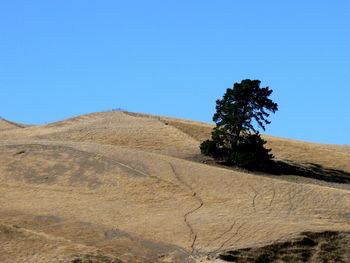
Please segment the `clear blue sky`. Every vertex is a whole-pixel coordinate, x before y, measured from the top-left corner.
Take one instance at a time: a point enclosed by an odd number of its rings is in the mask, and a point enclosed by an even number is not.
[[[266,132],[272,135],[325,143],[350,144],[350,0],[340,0],[248,1],[165,0],[153,1],[81,0],[25,1],[12,0],[0,2],[0,116],[9,120],[32,124],[42,124],[86,113],[107,110],[119,107],[129,111],[157,114],[210,122],[215,109],[215,100],[222,97],[226,89],[245,78],[260,79],[263,86],[269,86],[273,91],[273,98],[280,106]]]

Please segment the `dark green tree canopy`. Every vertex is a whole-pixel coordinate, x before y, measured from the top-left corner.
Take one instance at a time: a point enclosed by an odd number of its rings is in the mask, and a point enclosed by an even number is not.
[[[260,128],[261,127],[265,131],[265,124],[271,124],[267,119],[270,115],[268,111],[275,113],[278,109],[278,105],[268,98],[272,92],[268,87],[260,88],[260,80],[255,80],[246,79],[239,83],[235,83],[232,89],[227,89],[222,100],[216,100],[216,112],[213,117],[213,121],[217,123],[217,125],[222,126],[232,125],[231,128],[240,130],[243,132],[250,131],[257,132],[252,123],[254,119]]]
[[[259,128],[265,129],[265,125],[271,123],[268,119],[270,112],[275,113],[278,109],[278,105],[268,98],[272,92],[268,87],[260,88],[260,80],[255,80],[246,79],[239,83],[235,83],[232,89],[227,89],[222,99],[216,101],[216,112],[213,117],[213,121],[217,122],[212,135],[212,139],[206,141],[201,144],[201,150],[203,154],[211,156],[215,158],[224,160],[230,163],[247,168],[252,168],[260,163],[265,163],[273,157],[269,152],[270,150],[264,148],[265,141],[260,137]]]

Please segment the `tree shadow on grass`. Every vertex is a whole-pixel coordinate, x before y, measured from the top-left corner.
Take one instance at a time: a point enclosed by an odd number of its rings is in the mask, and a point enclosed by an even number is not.
[[[350,173],[341,170],[326,168],[318,164],[307,162],[309,163],[303,163],[302,165],[289,162],[274,160],[267,166],[260,171],[267,173],[275,175],[292,175],[306,177],[328,182],[337,183],[350,184]]]
[[[321,165],[309,162],[300,164],[298,164],[288,161],[273,160],[266,165],[265,164],[264,168],[251,171],[252,172],[261,172],[265,174],[278,175],[291,175],[314,179],[333,183],[350,184],[350,173],[341,170],[326,168]],[[187,159],[189,160],[199,162],[214,166],[222,166],[233,169],[237,169],[241,171],[248,171],[246,170],[231,166],[222,161],[214,160],[213,158],[201,155],[197,155]]]

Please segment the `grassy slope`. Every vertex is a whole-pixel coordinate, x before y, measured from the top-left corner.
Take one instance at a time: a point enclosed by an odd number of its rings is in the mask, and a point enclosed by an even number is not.
[[[0,131],[7,130],[15,129],[20,128],[30,127],[32,125],[29,125],[13,122],[7,120],[2,118],[0,118]]]
[[[212,126],[204,123],[158,116],[118,112],[105,112],[85,115],[46,125],[0,131],[0,226],[0,239],[7,245],[0,248],[1,262],[56,262],[60,260],[89,259],[99,262],[109,262],[118,258],[126,262],[190,262],[198,258],[217,255],[229,250],[247,247],[263,247],[276,240],[285,240],[304,231],[350,231],[349,223],[350,199],[349,191],[336,184],[296,183],[202,164],[185,160],[199,154],[198,147],[200,141],[208,137]],[[329,168],[350,172],[350,147],[308,143],[267,136],[268,141],[278,158],[295,162],[314,163]],[[43,242],[47,244],[44,249],[40,249]],[[20,247],[26,251],[19,253]]]

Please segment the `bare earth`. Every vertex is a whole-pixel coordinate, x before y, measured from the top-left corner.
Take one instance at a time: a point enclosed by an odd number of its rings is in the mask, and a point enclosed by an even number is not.
[[[35,126],[23,125],[0,119],[0,262],[72,262],[227,262],[350,262],[350,146],[319,144],[265,136],[277,159],[306,170],[316,171],[313,177],[303,173],[298,174],[288,173],[279,175],[255,174],[214,164],[210,159],[199,156],[199,143],[210,136],[212,124],[173,118],[117,111],[111,111],[84,115],[45,125]]]

